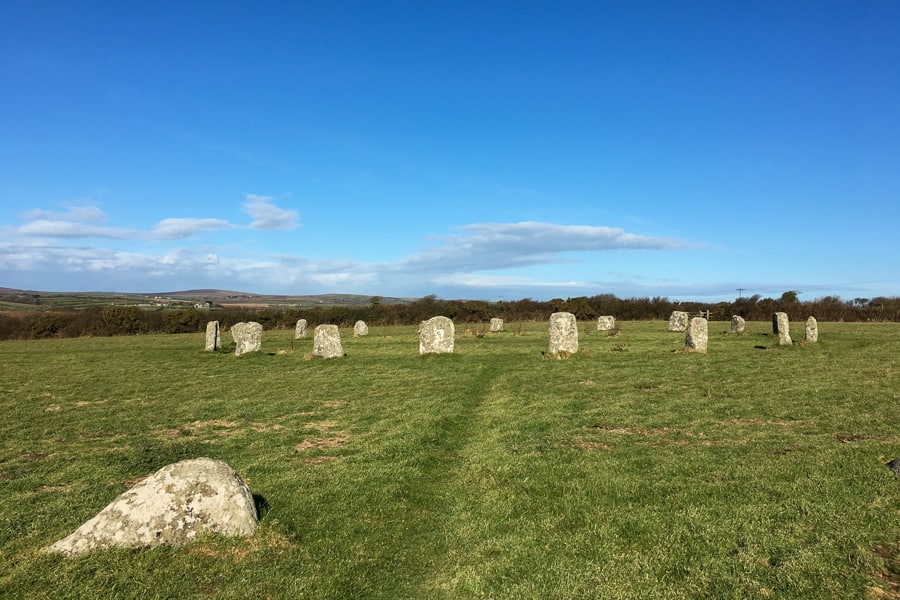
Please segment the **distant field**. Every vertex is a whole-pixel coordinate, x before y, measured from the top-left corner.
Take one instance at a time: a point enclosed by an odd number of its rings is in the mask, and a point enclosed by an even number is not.
[[[193,290],[155,294],[133,294],[102,292],[33,292],[0,288],[0,311],[21,311],[25,312],[89,308],[94,306],[125,305],[153,307],[173,307],[182,308],[191,306],[195,303],[209,301],[217,305],[250,308],[280,307],[345,306],[368,305],[372,296],[349,294],[331,294],[288,296],[284,295],[274,296],[217,290]],[[378,297],[382,304],[398,304],[409,303],[410,299]]]
[[[658,322],[622,322],[615,337],[581,323],[580,352],[567,360],[546,359],[547,323],[507,323],[505,332],[477,337],[458,325],[455,355],[419,357],[416,327],[373,327],[365,338],[343,329],[345,358],[311,360],[312,339],[294,340],[291,331],[266,331],[262,353],[237,358],[227,351],[203,353],[203,334],[0,342],[0,597],[19,598],[685,598],[900,598],[900,479],[883,465],[900,454],[900,324],[819,323],[820,343],[780,348],[769,323],[751,322],[745,335],[731,335],[726,322],[710,322],[710,351],[706,355],[677,352],[685,340]],[[251,539],[210,538],[180,549],[102,552],[74,560],[45,555],[40,550],[74,530],[142,476],[174,461],[200,456],[223,459],[235,468],[261,502],[261,527]]]

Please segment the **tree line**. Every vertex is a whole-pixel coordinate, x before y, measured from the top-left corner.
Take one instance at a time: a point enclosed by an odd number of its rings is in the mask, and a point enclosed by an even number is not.
[[[710,303],[672,301],[664,297],[620,299],[611,294],[539,301],[528,298],[513,301],[445,300],[429,296],[404,304],[386,304],[374,296],[368,304],[303,308],[273,307],[256,309],[224,307],[150,310],[133,306],[111,306],[47,312],[0,313],[0,339],[23,339],[203,332],[208,321],[218,320],[224,330],[241,321],[257,321],[266,329],[293,329],[298,319],[305,318],[311,327],[320,324],[335,324],[341,327],[350,327],[359,319],[370,325],[413,325],[438,314],[448,317],[457,323],[470,324],[488,323],[495,316],[508,322],[548,320],[553,312],[572,312],[581,322],[610,314],[618,320],[667,320],[674,310],[696,313],[709,310],[711,320],[730,320],[732,315],[739,315],[749,321],[769,321],[774,312],[786,312],[791,321],[805,321],[810,315],[821,321],[900,321],[900,297],[857,298],[847,302],[836,296],[828,296],[809,301],[799,301],[796,291],[787,291],[778,299],[753,296],[728,302]]]

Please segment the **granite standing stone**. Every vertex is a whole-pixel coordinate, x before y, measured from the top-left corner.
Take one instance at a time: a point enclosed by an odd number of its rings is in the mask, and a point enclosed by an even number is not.
[[[219,321],[209,321],[206,329],[205,350],[209,352],[218,350],[220,346],[219,333]]]
[[[296,324],[295,329],[295,339],[299,339],[307,337],[307,319],[299,319]]]
[[[610,331],[614,330],[616,326],[615,319],[613,316],[599,316],[597,322],[597,331]]]
[[[558,356],[561,354],[575,354],[578,350],[578,334],[576,318],[574,314],[566,312],[551,313],[549,327],[549,353],[554,356]]]
[[[779,345],[792,345],[792,340],[790,336],[788,315],[783,312],[777,312],[773,314],[773,332],[779,336]]]
[[[259,352],[261,348],[261,341],[263,326],[256,322],[241,322],[236,324],[231,327],[231,333],[236,345],[235,352],[235,356],[240,356],[247,353],[254,352]]]
[[[810,316],[806,322],[805,331],[805,339],[807,343],[816,343],[818,340],[818,332],[817,321],[814,317]]]
[[[686,329],[685,348],[693,352],[706,353],[708,348],[708,323],[706,319],[701,317],[693,317],[690,321]]]
[[[240,477],[224,462],[208,458],[196,458],[175,463],[164,467],[123,493],[99,513],[68,536],[50,546],[47,551],[72,557],[107,547],[142,548],[164,545],[176,546],[186,544],[206,532],[230,536],[250,536],[258,526],[258,519],[252,494]]]
[[[364,336],[368,335],[368,328],[366,323],[362,320],[358,320],[354,325],[353,333],[354,337]]]
[[[689,316],[687,312],[681,311],[673,311],[670,316],[668,323],[667,330],[673,332],[684,332],[687,327]]]
[[[435,316],[428,320],[422,322],[420,328],[420,355],[429,354],[453,353],[454,349],[455,335],[455,328],[451,319],[443,316]]]
[[[500,318],[491,318],[490,323],[490,332],[498,332],[503,331],[504,321]]]
[[[745,332],[745,320],[741,316],[737,315],[733,315],[731,321],[731,332],[740,334]]]
[[[321,356],[327,359],[331,358],[342,357],[344,354],[342,347],[340,333],[338,326],[331,324],[324,324],[316,326],[314,334],[313,354],[316,356]]]

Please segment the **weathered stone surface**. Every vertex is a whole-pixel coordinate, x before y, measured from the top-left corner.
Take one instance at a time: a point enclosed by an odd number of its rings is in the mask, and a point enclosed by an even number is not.
[[[504,321],[500,318],[491,318],[490,323],[490,332],[498,332],[503,331]]]
[[[307,319],[299,319],[296,324],[295,329],[295,334],[294,338],[299,339],[307,337]]]
[[[323,324],[316,327],[314,333],[313,355],[317,356],[321,356],[325,358],[334,358],[344,356],[339,329],[337,325],[329,324]]]
[[[430,354],[453,353],[454,349],[455,335],[455,328],[451,319],[443,316],[436,316],[421,323],[420,330],[420,354]]]
[[[684,332],[687,327],[689,316],[687,312],[681,311],[673,311],[670,316],[667,327],[667,331],[678,332]]]
[[[745,320],[741,316],[737,315],[733,315],[731,321],[731,332],[740,334],[745,332]]]
[[[563,354],[575,354],[578,350],[578,336],[577,323],[574,314],[566,312],[551,313],[549,328],[549,354],[556,356]]]
[[[690,321],[686,329],[685,348],[693,352],[706,353],[708,348],[708,323],[706,319],[701,317],[693,317]]]
[[[616,326],[615,319],[613,316],[600,316],[597,320],[597,331],[610,331],[614,330]]]
[[[814,317],[810,316],[806,322],[805,331],[805,339],[807,343],[816,343],[818,340],[818,332],[817,321]]]
[[[241,322],[236,324],[231,327],[231,333],[236,345],[235,352],[235,356],[240,356],[247,353],[260,351],[261,347],[261,340],[263,328],[260,323],[252,322]]]
[[[773,314],[773,332],[779,336],[779,345],[792,345],[792,340],[789,331],[789,322],[788,315],[783,312],[777,312]]]
[[[50,546],[47,551],[73,556],[108,547],[140,548],[164,545],[182,545],[207,532],[231,536],[251,535],[259,524],[252,494],[237,474],[224,462],[207,458],[198,458],[183,461],[164,467],[122,494],[100,512],[68,536]]]
[[[354,325],[353,333],[354,337],[364,336],[368,335],[368,328],[366,323],[362,320],[358,320]]]
[[[219,321],[211,321],[207,323],[205,343],[205,350],[210,352],[219,349],[220,345],[219,334]]]

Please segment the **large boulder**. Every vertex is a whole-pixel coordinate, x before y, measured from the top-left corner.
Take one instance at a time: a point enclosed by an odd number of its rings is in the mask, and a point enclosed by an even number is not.
[[[73,556],[108,547],[141,548],[163,545],[184,545],[203,533],[214,533],[229,536],[251,535],[259,524],[252,494],[237,474],[224,462],[208,458],[195,458],[166,466],[122,494],[100,512],[68,536],[50,546],[47,551]]]
[[[369,332],[367,324],[363,320],[359,320],[354,324],[353,333],[354,337],[366,336]]]
[[[421,355],[429,354],[454,353],[455,331],[455,326],[450,318],[442,316],[436,316],[421,323],[419,332],[420,340],[419,350]]]

